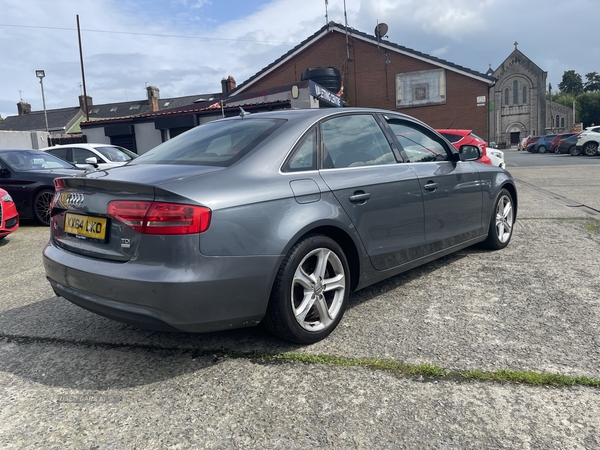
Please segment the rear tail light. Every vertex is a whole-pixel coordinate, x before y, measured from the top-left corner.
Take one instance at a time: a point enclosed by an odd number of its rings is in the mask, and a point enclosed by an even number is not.
[[[54,180],[55,190],[55,194],[50,204],[50,208],[51,212],[55,205],[60,191],[65,190],[65,185],[63,180],[61,179],[56,179]]]
[[[116,219],[135,230],[143,234],[162,235],[176,235],[202,233],[209,228],[212,212],[209,208],[192,205],[145,201],[113,201],[108,204],[108,215]]]

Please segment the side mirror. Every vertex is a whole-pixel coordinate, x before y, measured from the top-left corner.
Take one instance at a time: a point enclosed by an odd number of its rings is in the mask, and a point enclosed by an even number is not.
[[[90,164],[91,165],[95,168],[98,168],[98,161],[96,157],[89,157],[85,159],[86,164]]]
[[[470,145],[464,145],[460,147],[459,152],[462,161],[474,161],[482,157],[482,152],[480,148],[476,146]]]

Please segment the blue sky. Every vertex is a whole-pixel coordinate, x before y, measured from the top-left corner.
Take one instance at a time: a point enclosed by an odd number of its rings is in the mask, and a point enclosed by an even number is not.
[[[325,0],[319,0],[27,0],[0,0],[0,115],[4,117],[17,114],[16,104],[21,98],[31,104],[33,110],[42,110],[41,92],[35,69],[45,69],[44,88],[47,108],[77,106],[81,78],[75,16],[80,15],[87,89],[96,104],[145,98],[145,84],[159,86],[161,98],[219,92],[221,79],[230,75],[240,84],[325,25]],[[378,21],[389,24],[388,40],[481,72],[498,67],[514,48],[513,42],[518,41],[520,50],[548,73],[548,79],[555,91],[565,70],[574,70],[582,75],[594,71],[600,72],[600,42],[597,16],[584,12],[597,10],[597,0],[572,0],[569,4],[538,0],[346,0],[348,22],[351,27],[372,34]],[[344,23],[343,0],[329,0],[329,20]]]

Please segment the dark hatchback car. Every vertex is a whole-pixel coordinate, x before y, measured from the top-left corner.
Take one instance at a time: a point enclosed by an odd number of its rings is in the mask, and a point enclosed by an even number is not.
[[[554,138],[550,147],[549,152],[559,154],[560,152],[558,149],[559,146],[561,141],[563,141],[572,136],[577,134],[579,133],[562,133],[564,134],[559,134]]]
[[[341,321],[350,293],[450,253],[478,243],[492,249],[503,249],[511,239],[517,208],[517,192],[511,175],[498,167],[473,162],[482,156],[479,148],[467,145],[459,150],[426,125],[406,115],[382,110],[339,108],[248,114],[204,124],[164,143],[121,168],[86,173],[84,177],[59,179],[52,214],[51,239],[42,254],[47,277],[57,294],[93,312],[122,322],[160,330],[203,332],[257,325],[262,321],[277,336],[298,343],[314,343],[326,337]]]
[[[50,221],[50,205],[54,195],[54,179],[58,177],[81,175],[84,171],[63,160],[39,150],[17,149],[0,149],[0,187],[8,192],[13,199],[21,219],[35,219],[43,225],[48,225]]]
[[[581,154],[579,150],[576,149],[577,139],[578,133],[572,133],[574,134],[565,135],[567,136],[560,139],[554,153],[563,154],[569,154],[573,156],[577,156]]]

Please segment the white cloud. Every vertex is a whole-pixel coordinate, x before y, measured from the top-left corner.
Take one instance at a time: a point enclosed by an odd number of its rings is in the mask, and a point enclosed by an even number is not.
[[[77,105],[81,79],[75,15],[80,14],[87,89],[96,103],[102,103],[145,98],[145,82],[160,87],[162,98],[220,91],[220,79],[231,74],[240,84],[325,25],[325,5],[323,0],[263,0],[262,4],[248,4],[246,0],[230,0],[223,2],[200,0],[143,1],[139,0],[2,0],[0,35],[2,54],[0,61],[0,115],[15,115],[20,90],[34,110],[42,109],[40,87],[34,72],[37,68],[46,70],[44,82],[47,107],[52,108]],[[549,81],[556,87],[564,71],[573,69],[582,74],[600,70],[597,64],[600,48],[596,38],[597,25],[593,15],[578,15],[577,40],[569,39],[570,28],[560,34],[542,33],[534,27],[527,27],[527,17],[536,17],[536,21],[547,24],[576,11],[594,10],[594,0],[574,0],[568,4],[550,4],[542,0],[447,0],[346,0],[349,26],[371,34],[379,21],[389,24],[388,40],[484,73],[490,63],[495,69],[513,49],[512,43],[518,39],[520,49],[549,74]],[[343,0],[329,0],[329,20],[344,23]],[[223,20],[242,10],[255,12],[233,20]],[[218,18],[207,13],[225,8]]]

